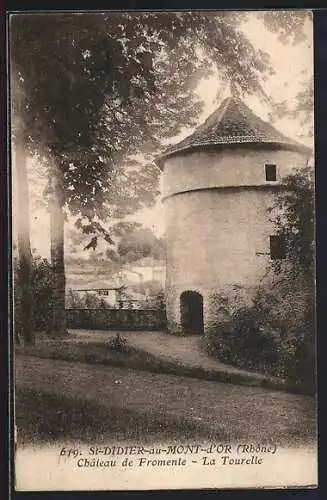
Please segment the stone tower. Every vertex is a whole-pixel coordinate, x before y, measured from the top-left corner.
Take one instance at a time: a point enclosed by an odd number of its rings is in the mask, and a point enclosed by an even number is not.
[[[218,316],[234,301],[246,299],[264,279],[269,259],[285,258],[283,244],[275,234],[268,210],[286,175],[306,165],[311,154],[311,150],[284,136],[271,125],[258,117],[238,98],[228,97],[218,108],[193,134],[164,152],[157,161],[163,171],[163,201],[165,210],[167,255],[167,275],[166,288],[168,331],[178,334],[207,333],[216,326]]]

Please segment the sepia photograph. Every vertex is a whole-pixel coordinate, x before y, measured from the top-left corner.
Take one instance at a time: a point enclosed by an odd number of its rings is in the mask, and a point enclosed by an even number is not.
[[[14,469],[15,491],[93,491],[317,487],[316,309],[313,22],[311,10],[274,10],[258,11],[165,11],[11,12],[8,16],[8,56],[10,129],[11,239],[12,338]]]

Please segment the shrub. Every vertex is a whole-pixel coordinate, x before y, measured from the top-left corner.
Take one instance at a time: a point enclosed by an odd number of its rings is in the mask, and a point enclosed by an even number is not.
[[[294,328],[294,319],[286,314],[279,314],[283,309],[282,300],[278,296],[260,291],[256,296],[251,306],[237,309],[231,316],[229,321],[216,326],[216,330],[208,335],[206,342],[206,351],[222,360],[243,368],[252,369],[276,376],[287,378],[298,384],[302,384],[314,389],[315,385],[315,350],[314,307],[313,301],[308,302],[305,314],[298,318],[298,324]]]
[[[40,257],[33,257],[33,263],[32,278],[31,283],[33,295],[33,301],[34,305],[33,310],[33,318],[34,326],[36,331],[47,331],[50,322],[52,302],[52,285],[53,273],[51,265],[49,261]],[[13,286],[14,290],[14,310],[15,332],[17,335],[20,330],[21,320],[21,292],[18,279],[19,264],[18,260],[14,260],[13,266],[14,274]]]
[[[316,362],[316,349],[315,326],[315,312],[314,303],[312,300],[308,305],[307,309],[303,317],[303,322],[284,340],[283,364],[285,372],[294,380],[300,383],[305,383],[310,387],[315,388],[316,380],[316,372],[315,368]]]
[[[129,348],[127,339],[123,337],[118,333],[117,333],[115,337],[113,337],[106,342],[106,347],[110,350],[118,352],[128,352]]]

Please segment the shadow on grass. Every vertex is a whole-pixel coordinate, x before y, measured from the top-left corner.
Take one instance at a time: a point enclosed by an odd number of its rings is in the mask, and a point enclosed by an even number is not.
[[[130,345],[125,353],[112,350],[103,342],[95,342],[89,343],[77,342],[46,341],[32,347],[16,347],[16,354],[20,353],[39,357],[43,358],[83,362],[91,364],[99,364],[129,368],[156,373],[164,373],[234,384],[239,385],[265,387],[268,389],[285,391],[297,394],[303,394],[314,396],[311,391],[304,387],[295,385],[284,380],[274,377],[266,376],[258,377],[249,373],[248,375],[239,373],[204,369],[204,368],[196,366],[187,366],[176,361],[172,361],[165,359],[161,359],[147,352]]]
[[[40,392],[34,390],[17,388],[15,402],[16,423],[18,434],[18,446],[30,444],[41,444],[68,441],[81,441],[85,443],[100,443],[107,439],[115,442],[131,440],[135,442],[142,441],[175,440],[185,440],[197,438],[211,439],[216,438],[227,439],[223,432],[215,433],[205,426],[182,419],[168,418],[162,415],[144,413],[115,407],[109,408],[83,400],[69,398],[64,396]]]

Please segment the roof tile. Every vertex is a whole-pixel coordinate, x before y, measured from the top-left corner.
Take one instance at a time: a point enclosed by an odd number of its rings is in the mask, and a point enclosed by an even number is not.
[[[230,97],[225,99],[217,109],[190,135],[177,144],[170,147],[160,156],[160,160],[179,152],[208,145],[222,144],[267,143],[276,144],[290,148],[290,147],[308,154],[310,150],[301,144],[285,136],[274,128],[270,123],[266,122],[254,114],[248,106],[241,100],[235,97]]]

